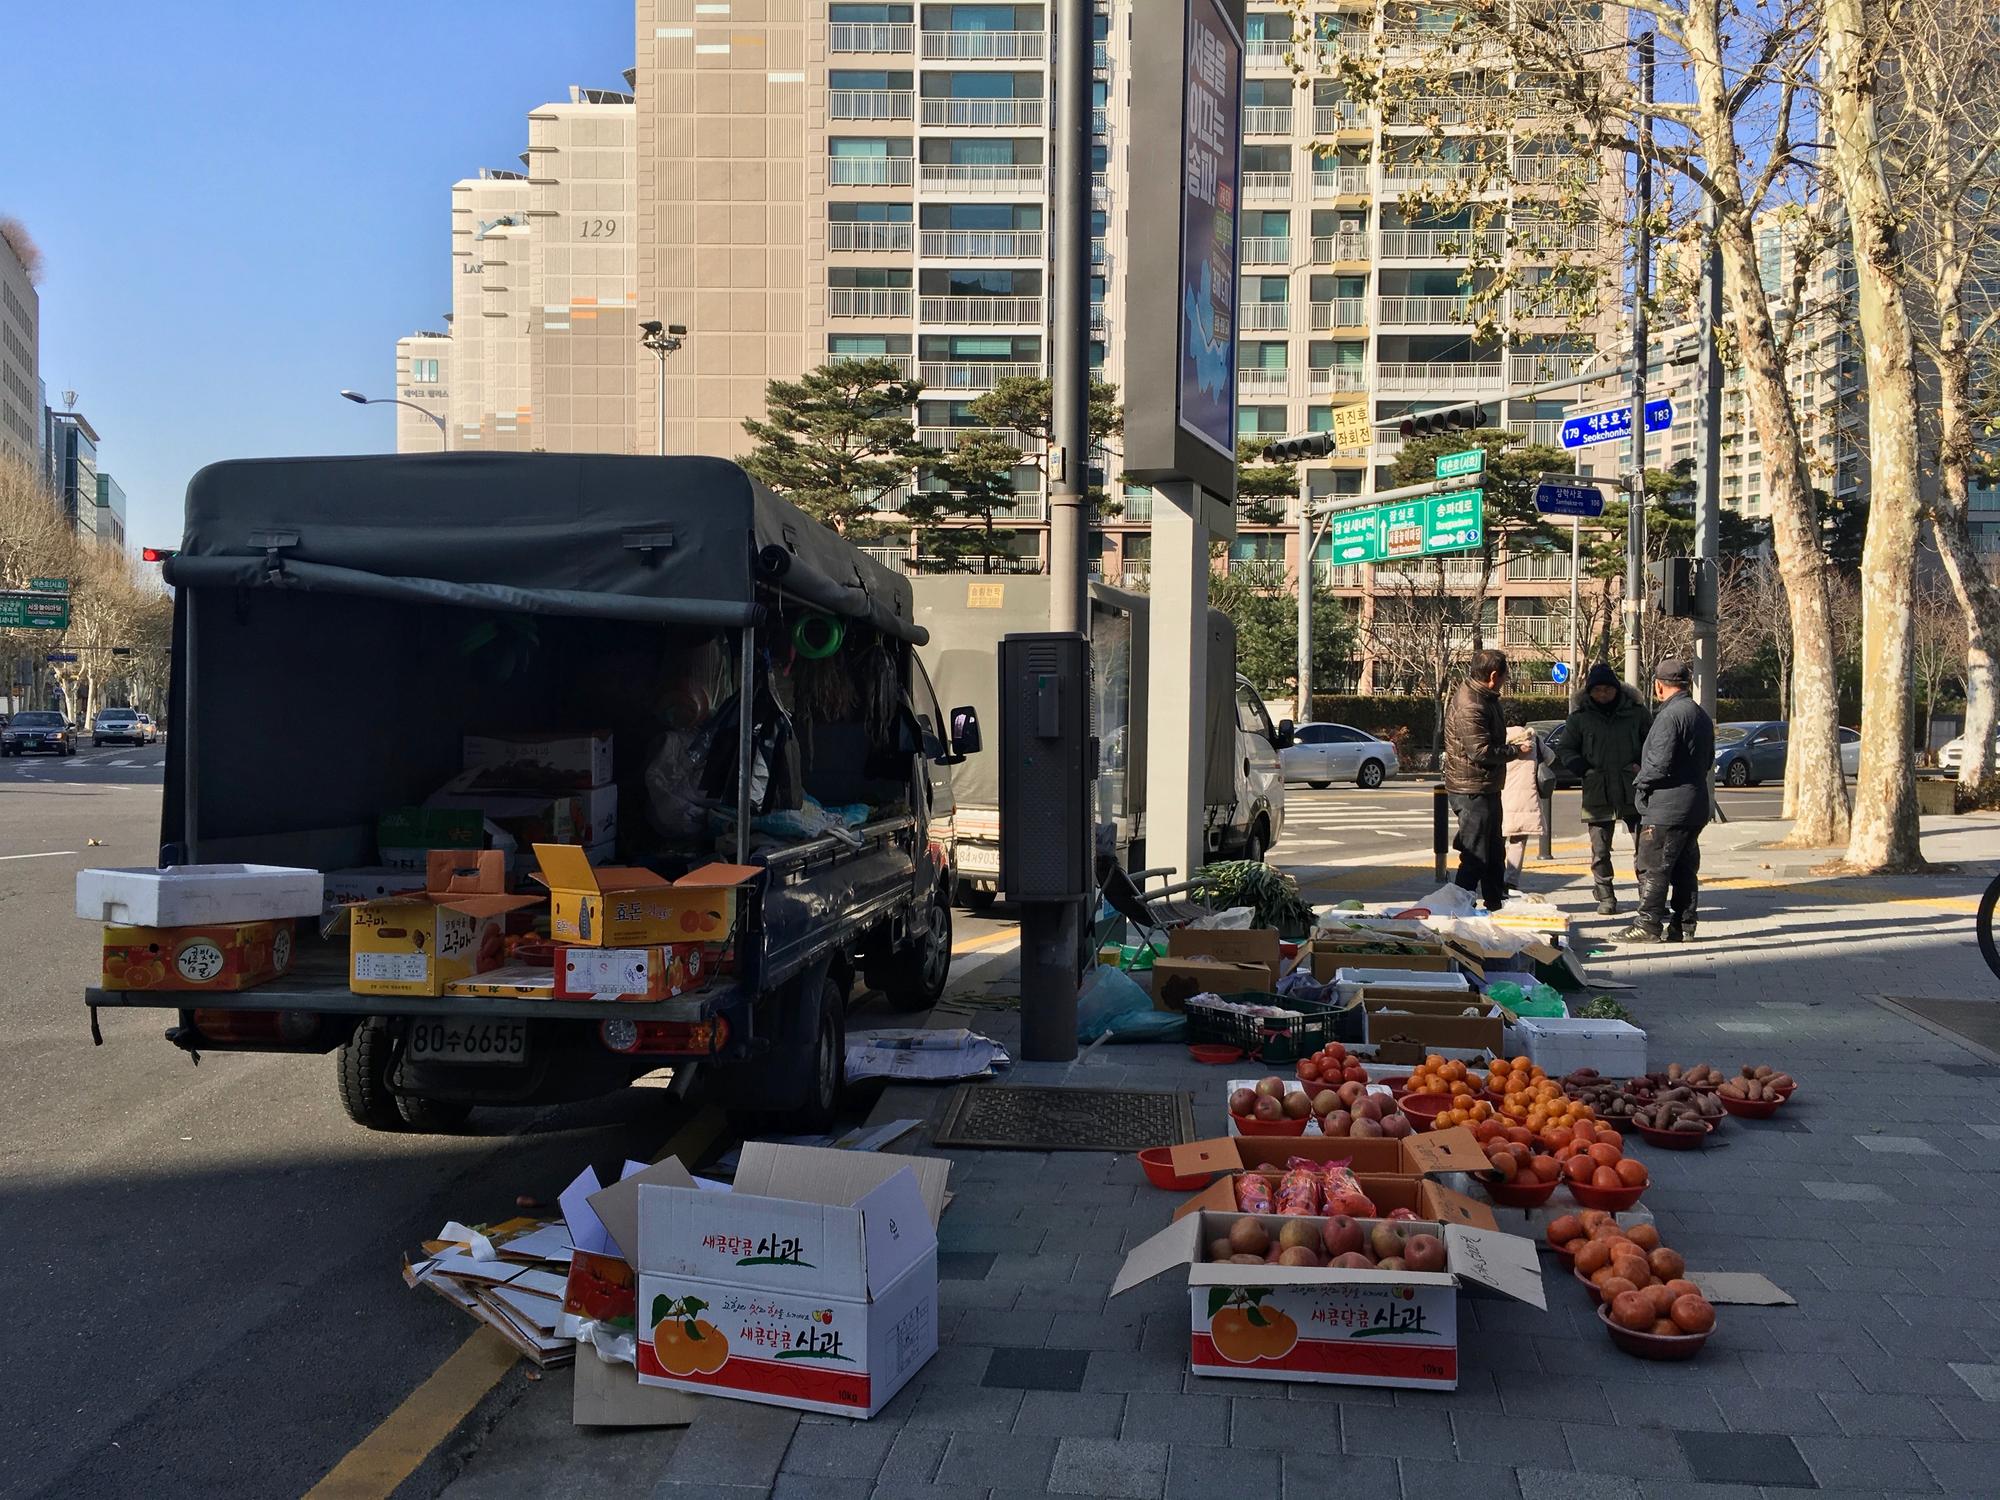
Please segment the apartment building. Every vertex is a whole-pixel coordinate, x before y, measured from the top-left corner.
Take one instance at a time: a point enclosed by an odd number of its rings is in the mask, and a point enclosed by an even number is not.
[[[429,411],[448,423],[450,415],[450,392],[453,339],[448,331],[421,331],[396,340],[395,386],[397,399],[420,407],[395,406],[395,452],[419,453],[444,451],[447,431],[424,414]]]
[[[484,167],[476,176],[453,183],[451,201],[453,378],[448,389],[449,444],[454,451],[525,451],[533,446],[531,394],[528,366],[528,184],[525,172]]]
[[[16,220],[0,220],[0,452],[34,468],[40,468],[43,419],[39,363],[39,302],[34,265],[37,253]]]

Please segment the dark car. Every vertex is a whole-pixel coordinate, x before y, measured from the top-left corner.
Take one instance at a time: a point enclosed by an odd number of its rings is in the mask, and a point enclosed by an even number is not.
[[[51,753],[63,756],[73,756],[77,750],[77,738],[74,728],[61,713],[50,711],[25,711],[15,715],[4,731],[0,731],[0,755],[13,756],[28,753]]]
[[[1561,744],[1567,720],[1529,721],[1526,727],[1537,735],[1557,758],[1553,768],[1558,788],[1563,789],[1573,788],[1581,785],[1581,778],[1572,773],[1561,760]]]
[[[1718,784],[1734,787],[1754,786],[1766,779],[1783,779],[1788,747],[1788,723],[1784,721],[1738,721],[1718,724],[1715,728],[1715,779]]]

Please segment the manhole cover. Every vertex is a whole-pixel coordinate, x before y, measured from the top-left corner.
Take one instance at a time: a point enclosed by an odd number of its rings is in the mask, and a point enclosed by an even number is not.
[[[1002,1149],[1134,1152],[1151,1146],[1187,1143],[1195,1138],[1190,1094],[1170,1091],[1110,1091],[1039,1086],[1001,1086],[970,1084],[956,1087],[934,1140],[936,1145]]]
[[[1991,1064],[2000,1063],[2000,1002],[1976,1000],[1909,997],[1883,997],[1884,1004],[1934,1033],[1965,1047]]]

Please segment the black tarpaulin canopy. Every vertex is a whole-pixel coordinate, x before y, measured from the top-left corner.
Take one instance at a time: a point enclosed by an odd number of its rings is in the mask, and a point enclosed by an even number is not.
[[[732,626],[754,619],[759,582],[825,612],[868,623],[887,635],[920,644],[907,582],[761,486],[733,462],[713,458],[535,454],[439,454],[229,461],[206,467],[190,483],[181,553],[166,564],[166,580],[179,587],[288,588],[536,613]]]

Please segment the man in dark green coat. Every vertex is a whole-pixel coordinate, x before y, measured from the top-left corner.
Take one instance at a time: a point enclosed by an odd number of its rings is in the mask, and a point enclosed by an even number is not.
[[[1564,765],[1582,780],[1582,816],[1589,830],[1593,885],[1599,914],[1609,915],[1617,912],[1611,858],[1613,824],[1623,823],[1636,840],[1639,817],[1633,781],[1652,719],[1644,700],[1633,688],[1621,683],[1612,668],[1600,662],[1589,669],[1582,692],[1572,698],[1572,712],[1561,733],[1559,748]]]

